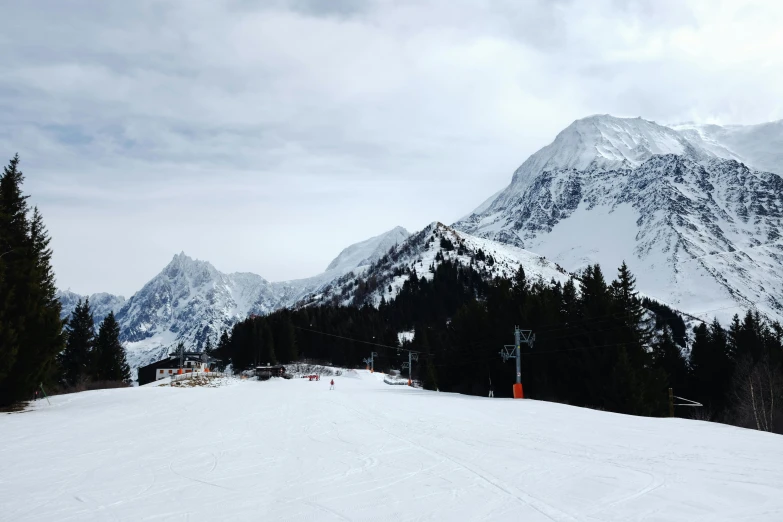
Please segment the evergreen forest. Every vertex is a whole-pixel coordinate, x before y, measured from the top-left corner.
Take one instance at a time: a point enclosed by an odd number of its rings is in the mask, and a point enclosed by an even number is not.
[[[35,206],[31,208],[23,191],[24,176],[19,167],[20,160],[17,154],[12,158],[0,177],[0,407],[5,407],[35,397],[37,392],[60,393],[98,387],[125,385],[130,381],[130,370],[127,364],[124,350],[119,340],[119,326],[112,314],[103,321],[96,335],[94,321],[87,302],[80,303],[68,322],[61,320],[61,306],[57,296],[54,274],[51,263],[50,239],[41,214]]]
[[[554,281],[528,280],[522,267],[511,279],[489,279],[474,269],[444,259],[430,278],[420,277],[413,270],[396,298],[379,306],[318,306],[278,311],[266,316],[247,318],[222,335],[212,354],[240,370],[264,363],[303,360],[349,367],[364,367],[369,352],[376,352],[375,368],[384,371],[401,368],[408,356],[402,348],[420,352],[411,375],[427,389],[486,396],[491,386],[496,397],[511,397],[516,374],[513,360],[504,363],[499,353],[504,345],[514,344],[514,326],[535,333],[533,346],[522,345],[522,381],[526,397],[627,414],[651,416],[669,416],[669,387],[679,397],[704,404],[701,408],[675,406],[674,415],[724,422],[769,431],[783,431],[783,344],[783,328],[753,312],[735,318],[726,330],[715,320],[708,324],[700,322],[690,331],[682,315],[663,304],[638,296],[633,275],[624,263],[609,279],[599,265],[591,266],[563,285]],[[400,344],[397,332],[415,330],[413,342]],[[688,334],[693,340],[689,359],[685,357]]]

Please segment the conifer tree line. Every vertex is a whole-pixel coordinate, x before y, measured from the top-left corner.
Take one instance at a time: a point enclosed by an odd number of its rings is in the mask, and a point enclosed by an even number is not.
[[[405,347],[422,352],[412,372],[425,388],[487,396],[491,379],[496,397],[511,397],[515,373],[513,362],[504,363],[499,356],[500,346],[513,343],[513,326],[533,330],[537,338],[532,348],[523,347],[522,379],[526,397],[637,415],[668,416],[668,388],[673,388],[676,395],[704,403],[704,409],[676,408],[676,415],[690,416],[697,412],[699,418],[772,431],[783,432],[783,350],[780,325],[749,311],[743,321],[737,316],[726,331],[717,321],[699,325],[690,335],[680,314],[665,305],[637,296],[634,277],[623,262],[612,282],[607,280],[600,265],[591,266],[566,283],[529,280],[521,267],[514,277],[489,279],[475,269],[443,259],[429,280],[406,268],[409,277],[396,298],[378,305],[324,306],[278,311],[266,316],[250,318],[224,333],[214,354],[240,369],[267,362],[288,362],[300,358],[349,367],[363,367],[362,359],[372,350],[377,351],[376,370],[400,369],[408,354],[396,351],[398,332],[414,328],[414,341]],[[691,351],[686,350],[686,334],[693,339]],[[360,340],[390,347],[367,345]]]
[[[41,214],[36,207],[31,208],[23,191],[24,176],[19,167],[20,158],[16,154],[4,168],[0,180],[0,406],[6,406],[31,397],[41,385],[48,386],[50,391],[63,383],[63,375],[76,376],[91,375],[101,379],[125,378],[127,365],[117,367],[117,359],[113,354],[117,347],[114,342],[119,330],[117,325],[105,322],[96,340],[69,326],[67,331],[63,329],[60,303],[56,295],[55,278],[51,263],[52,253],[49,236]],[[90,356],[86,358],[74,341],[65,341],[71,333],[88,343]],[[77,356],[73,361],[68,355],[67,344]],[[85,321],[83,309],[76,323]]]
[[[119,339],[120,327],[112,311],[102,321],[96,335],[94,319],[89,303],[89,299],[79,300],[65,326],[66,343],[65,349],[58,357],[60,372],[60,384],[66,388],[86,388],[92,383],[128,383],[130,379],[130,368],[127,362],[125,351]]]

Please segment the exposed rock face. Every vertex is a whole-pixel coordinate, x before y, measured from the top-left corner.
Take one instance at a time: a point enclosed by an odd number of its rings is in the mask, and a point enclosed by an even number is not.
[[[783,318],[783,262],[783,179],[777,174],[753,170],[737,159],[749,157],[747,146],[740,153],[713,140],[709,142],[692,128],[686,132],[642,120],[598,116],[579,120],[558,135],[554,142],[533,155],[515,172],[511,184],[490,203],[454,225],[458,230],[533,250],[573,271],[589,263],[600,262],[608,271],[625,260],[638,277],[640,291],[687,311],[725,319],[752,306],[775,318]],[[772,165],[773,154],[758,143],[754,152],[764,164]]]

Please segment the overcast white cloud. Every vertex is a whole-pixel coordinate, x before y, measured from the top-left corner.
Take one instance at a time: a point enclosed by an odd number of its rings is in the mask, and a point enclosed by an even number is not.
[[[509,182],[513,169],[575,119],[596,113],[643,117],[661,122],[700,121],[755,123],[783,118],[783,7],[780,2],[650,0],[365,2],[357,0],[252,1],[248,0],[80,1],[6,2],[0,42],[0,150],[7,157],[20,152],[32,201],[40,206],[52,234],[58,284],[82,293],[105,291],[130,295],[180,251],[211,262],[222,271],[254,271],[273,281],[319,273],[343,247],[401,224],[412,231],[434,220],[453,222]]]

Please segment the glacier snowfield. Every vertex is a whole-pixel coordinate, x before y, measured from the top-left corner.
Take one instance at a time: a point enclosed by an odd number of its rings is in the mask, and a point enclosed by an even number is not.
[[[51,406],[39,400],[28,412],[0,415],[0,521],[176,520],[461,521],[783,521],[783,436],[688,420],[633,417],[529,400],[492,399],[424,391],[382,383],[382,375],[361,371],[335,378],[336,390],[329,391],[329,377],[316,382],[300,379],[263,382],[231,380],[215,388],[147,387],[96,391],[53,397]]]

